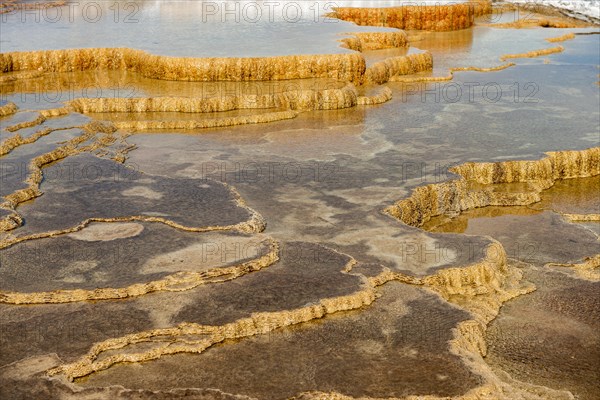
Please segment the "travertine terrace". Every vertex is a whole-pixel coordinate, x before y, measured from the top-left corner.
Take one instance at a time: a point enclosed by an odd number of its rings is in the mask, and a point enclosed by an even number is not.
[[[470,28],[474,23],[476,17],[492,13],[492,2],[485,0],[470,0],[462,2],[451,3],[447,5],[440,3],[429,5],[425,3],[420,4],[416,3],[405,6],[380,8],[340,7],[335,8],[332,15],[343,20],[352,21],[359,25],[378,26],[387,26],[400,29],[411,30],[444,31],[449,31]]]
[[[459,175],[458,179],[417,188],[409,198],[401,200],[385,211],[409,225],[421,226],[433,217],[446,214],[458,213],[471,209],[489,206],[525,206],[540,201],[539,193],[553,185],[558,180],[591,177],[600,175],[600,148],[596,147],[579,152],[575,151],[551,152],[543,160],[527,161],[513,161],[494,163],[467,163],[453,167],[450,171]],[[502,190],[502,184],[523,184],[522,190],[514,189]]]
[[[317,1],[314,6],[286,1],[272,8],[272,19],[262,20],[247,10],[266,10],[256,2],[242,1],[228,11],[211,2],[148,2],[98,6],[104,14],[92,24],[88,15],[48,23],[49,12],[81,11],[96,6],[57,1],[40,4],[10,0],[1,5],[3,40],[0,51],[0,399],[91,399],[593,399],[598,397],[600,244],[600,133],[598,123],[598,27],[542,6],[525,17],[517,6],[482,0],[437,4],[341,1],[335,8]],[[222,16],[224,11],[241,13],[235,23]],[[15,31],[30,32],[33,41],[24,42]],[[25,18],[39,11],[40,22]]]

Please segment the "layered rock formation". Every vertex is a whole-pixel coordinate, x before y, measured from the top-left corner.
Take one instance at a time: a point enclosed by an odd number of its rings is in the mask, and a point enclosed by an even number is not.
[[[130,113],[153,112],[204,113],[209,113],[251,109],[284,109],[296,111],[321,110],[332,110],[352,107],[357,104],[358,93],[354,85],[349,84],[340,89],[302,90],[288,91],[274,94],[229,96],[205,98],[173,97],[139,98],[78,98],[69,103],[75,112],[84,113],[111,113],[115,112]]]
[[[351,82],[359,82],[366,68],[364,59],[359,53],[321,55],[306,55],[252,58],[190,58],[153,55],[144,51],[125,48],[106,48],[102,49],[76,49],[24,52],[0,53],[0,71],[7,72],[34,70],[48,72],[64,72],[94,70],[124,70],[136,72],[145,77],[156,79],[188,81],[258,81],[315,78],[331,78]]]
[[[536,50],[524,53],[512,54],[503,55],[501,58],[502,62],[508,59],[525,58],[533,58],[551,54],[559,53],[564,51],[564,46],[557,46],[551,48]]]
[[[360,95],[354,85],[349,84],[339,89],[305,90],[289,91],[275,94],[230,96],[209,98],[160,97],[150,98],[78,98],[68,103],[75,112],[86,114],[91,113],[131,113],[164,112],[193,113],[199,114],[243,110],[267,110],[267,112],[250,115],[240,115],[228,117],[213,117],[200,120],[148,121],[120,121],[112,123],[116,128],[134,131],[152,129],[200,129],[271,122],[295,118],[301,111],[336,110],[354,107],[358,105],[371,105],[385,103],[393,97],[390,88],[382,87],[372,96]],[[398,62],[406,67],[403,71],[398,68],[392,69],[396,73],[407,72],[413,64],[410,60],[417,57],[407,57],[407,61],[403,59]],[[376,67],[374,71],[379,71],[384,76],[379,80],[389,79],[390,67]],[[367,75],[368,79],[377,75],[369,69]]]
[[[474,23],[475,17],[492,12],[492,2],[487,0],[471,0],[463,3],[424,5],[409,5],[397,7],[375,8],[367,8],[337,7],[331,15],[342,20],[354,22],[358,25],[383,26],[407,30],[451,31],[471,27]]]
[[[0,117],[11,115],[17,112],[18,108],[15,104],[11,102],[7,102],[7,103],[0,106]]]
[[[433,70],[433,60],[430,53],[425,52],[423,53],[411,54],[404,56],[389,58],[383,61],[374,64],[367,68],[365,75],[365,81],[370,83],[381,84],[388,82],[400,76],[415,74],[421,72]]]
[[[389,214],[409,225],[421,226],[432,217],[444,214],[455,214],[466,210],[493,205],[502,206],[528,205],[539,201],[541,191],[552,186],[556,180],[600,175],[600,148],[592,148],[582,151],[548,152],[546,158],[535,161],[510,161],[495,163],[467,163],[451,168],[450,171],[458,175],[458,179],[416,188],[409,198],[399,201],[385,210]],[[526,190],[508,191],[497,190],[493,185],[514,183],[528,184]]]
[[[396,32],[367,32],[351,33],[353,37],[340,40],[342,41],[342,46],[359,52],[371,50],[377,50],[391,48],[409,47],[408,35],[403,31],[398,31]]]
[[[142,76],[154,79],[209,82],[222,81],[269,81],[314,78],[329,78],[359,84],[366,82],[382,83],[387,81],[379,77],[373,81],[372,76],[385,74],[389,76],[402,75],[431,70],[432,62],[430,55],[416,54],[390,59],[387,64],[377,66],[376,70],[367,70],[364,56],[358,53],[322,55],[306,55],[252,58],[188,58],[153,55],[143,51],[124,48],[106,48],[102,49],[72,49],[44,51],[0,53],[0,71],[7,73],[20,73],[66,72],[96,70],[120,70],[137,72]],[[353,33],[351,38],[341,40],[344,46],[357,51],[389,48],[408,47],[408,40],[406,34],[401,31],[393,32]],[[24,77],[13,74],[5,78],[19,79]]]

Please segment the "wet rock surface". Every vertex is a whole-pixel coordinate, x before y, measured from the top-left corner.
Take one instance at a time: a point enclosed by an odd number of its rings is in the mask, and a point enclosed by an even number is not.
[[[398,397],[427,394],[442,396],[458,395],[479,384],[481,379],[471,372],[450,350],[448,341],[452,339],[452,330],[459,321],[469,318],[468,314],[447,305],[426,291],[398,283],[393,283],[381,288],[381,297],[368,310],[345,313],[329,318],[274,332],[270,334],[221,345],[209,350],[201,357],[186,355],[168,357],[150,365],[139,367],[124,365],[93,376],[81,383],[86,387],[120,384],[127,387],[160,389],[182,387],[216,388],[227,392],[268,399],[289,398],[308,391],[333,392],[355,397]],[[431,387],[439,388],[432,393]],[[166,376],[163,371],[171,371]]]
[[[600,287],[598,281],[594,283],[568,277],[556,270],[549,271],[538,268],[527,268],[524,276],[538,287],[537,291],[525,297],[516,299],[506,304],[499,316],[490,326],[486,338],[489,344],[489,352],[486,360],[495,368],[500,368],[518,379],[563,390],[569,390],[579,399],[595,399],[600,389],[597,378],[600,362],[598,329],[600,325],[600,305],[597,294]]]
[[[223,233],[198,233],[182,231],[160,224],[130,222],[118,223],[93,223],[82,230],[55,238],[47,238],[25,241],[0,250],[0,260],[2,280],[1,292],[44,292],[56,290],[93,289],[105,287],[112,288],[124,288],[130,285],[160,280],[179,271],[206,272],[214,268],[233,266],[259,257],[270,251],[267,238]]]
[[[108,220],[135,217],[167,220],[190,229],[217,226],[229,226],[245,222],[251,218],[251,212],[239,204],[237,195],[228,186],[209,180],[204,181],[146,176],[135,170],[135,166],[122,166],[110,160],[104,160],[88,155],[73,156],[65,164],[59,163],[45,170],[45,178],[41,187],[45,194],[34,203],[23,206],[18,210],[25,216],[25,225],[20,232],[30,234],[54,230],[63,230],[76,226],[89,219]]]

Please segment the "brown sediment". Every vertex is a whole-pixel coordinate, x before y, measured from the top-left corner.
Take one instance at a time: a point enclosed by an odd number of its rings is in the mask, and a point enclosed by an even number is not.
[[[465,267],[441,270],[426,278],[416,278],[388,271],[368,280],[368,287],[352,295],[322,300],[317,304],[293,310],[253,314],[251,318],[246,318],[221,326],[209,326],[192,323],[183,323],[171,328],[157,329],[137,333],[96,343],[85,356],[72,363],[59,366],[48,371],[51,376],[59,374],[71,380],[104,370],[118,363],[133,363],[153,360],[163,356],[181,353],[201,353],[212,346],[228,339],[236,339],[270,332],[282,327],[298,324],[326,316],[331,313],[359,308],[371,304],[375,299],[375,288],[391,280],[397,280],[407,284],[422,285],[438,293],[447,301],[472,313],[473,319],[461,323],[454,332],[454,338],[450,345],[451,351],[462,358],[474,371],[484,377],[485,383],[461,397],[466,399],[491,398],[511,398],[517,394],[524,398],[535,398],[536,394],[544,393],[553,398],[559,398],[568,394],[513,380],[508,377],[499,377],[490,370],[483,359],[487,351],[484,336],[487,324],[496,316],[503,302],[534,290],[533,285],[523,284],[520,270],[508,263],[504,250],[498,242],[492,242],[488,247],[482,260]],[[343,270],[351,274],[354,260],[350,260]],[[323,393],[305,393],[303,397],[323,397]],[[349,398],[332,392],[326,398]],[[136,348],[136,345],[151,343],[151,349]],[[560,174],[570,175],[569,168],[562,166]]]
[[[43,174],[42,169],[46,166],[72,155],[87,151],[92,151],[111,144],[115,142],[116,138],[113,134],[117,129],[113,126],[96,122],[92,122],[83,126],[66,127],[60,129],[73,129],[78,128],[83,130],[82,134],[70,140],[63,145],[47,153],[41,155],[31,160],[28,166],[28,175],[25,181],[27,188],[18,190],[4,197],[4,202],[0,204],[0,208],[12,213],[0,219],[0,232],[4,232],[12,230],[22,225],[23,219],[15,210],[18,205],[24,202],[34,199],[43,193],[38,189],[43,179]],[[15,240],[4,238],[0,242],[0,247],[4,247],[9,242]],[[10,151],[12,145],[18,145],[18,143],[10,143],[6,145],[6,150],[3,142],[3,150]],[[80,147],[78,146],[95,137],[95,141],[89,145]],[[98,133],[103,133],[105,137],[98,137]],[[55,112],[51,110],[45,115],[50,115]],[[43,117],[44,113],[39,115]]]
[[[98,113],[125,112],[130,113],[153,112],[210,113],[249,109],[284,109],[284,111],[275,111],[247,116],[217,117],[200,120],[189,120],[161,121],[155,120],[114,122],[115,127],[131,131],[161,129],[201,129],[250,124],[265,123],[295,118],[300,111],[324,110],[335,110],[353,107],[357,105],[367,105],[380,104],[388,101],[393,97],[390,88],[382,88],[372,96],[359,96],[356,87],[351,83],[342,88],[319,90],[298,90],[266,95],[246,95],[211,98],[160,97],[152,98],[79,98],[70,102],[69,106],[77,112],[82,113]]]
[[[45,122],[49,118],[57,117],[67,115],[69,112],[69,110],[63,107],[63,108],[50,109],[44,110],[39,111],[37,116],[34,120],[26,121],[6,127],[5,129],[10,132],[13,132],[21,129],[33,127],[41,124]]]
[[[369,83],[382,84],[388,82],[397,76],[414,74],[419,72],[430,71],[433,69],[433,60],[432,55],[428,52],[409,54],[410,55],[389,58],[383,61],[378,62],[367,68],[365,75],[365,82]]]
[[[488,248],[483,259],[463,268],[454,268],[423,278],[408,277],[388,270],[369,280],[366,288],[351,295],[322,300],[318,303],[293,310],[253,314],[251,318],[246,318],[221,326],[209,326],[192,323],[183,323],[174,327],[141,332],[100,342],[92,346],[88,353],[77,361],[53,368],[48,371],[49,376],[60,375],[71,381],[108,368],[118,363],[133,363],[154,360],[164,356],[182,353],[201,353],[216,344],[229,339],[236,339],[268,333],[283,327],[298,324],[325,317],[335,312],[351,310],[370,305],[376,298],[375,288],[393,280],[398,280],[405,283],[425,286],[437,292],[447,301],[472,313],[473,319],[462,322],[454,331],[454,338],[450,344],[451,352],[461,357],[465,363],[484,378],[485,383],[460,398],[468,399],[491,398],[510,398],[511,394],[519,393],[526,398],[534,398],[533,393],[545,392],[551,395],[565,393],[531,385],[517,383],[507,384],[493,373],[482,359],[486,351],[484,336],[487,323],[494,318],[503,302],[533,290],[533,285],[522,284],[520,271],[507,263],[506,256],[500,243],[492,243]],[[353,398],[336,393],[309,392],[300,394],[300,398]],[[355,263],[352,259],[343,270],[350,274]],[[415,397],[406,398],[438,398],[434,396]],[[142,347],[143,344],[152,344],[150,349]]]
[[[152,222],[161,223],[174,228],[191,232],[208,232],[231,231],[249,234],[262,232],[266,228],[266,223],[262,216],[255,210],[247,206],[245,202],[237,190],[227,184],[223,183],[234,197],[237,206],[247,211],[251,215],[247,220],[233,225],[222,225],[195,227],[182,225],[163,217],[159,217],[142,215],[108,218],[88,218],[77,225],[66,229],[45,232],[15,237],[13,236],[0,238],[0,249],[9,247],[24,241],[50,237],[77,232],[83,229],[93,222]],[[22,224],[22,219],[19,214],[15,212],[11,204],[4,204],[0,207],[12,211],[14,213],[0,221],[0,229],[6,225],[6,231],[16,228]]]
[[[487,351],[485,337],[487,326],[497,315],[503,303],[511,299],[535,290],[534,286],[522,280],[522,274],[518,266],[508,262],[502,245],[494,241],[487,247],[483,259],[468,266],[443,270],[424,278],[415,278],[387,270],[367,280],[373,288],[394,281],[430,288],[450,303],[470,312],[473,318],[462,322],[453,330],[453,338],[449,344],[451,352],[459,357],[477,374],[483,378],[482,384],[455,399],[538,399],[542,398],[563,399],[573,398],[570,393],[512,379],[508,374],[493,371],[484,360]],[[139,362],[159,358],[164,355],[186,352],[200,353],[214,344],[210,337],[213,331],[219,331],[221,327],[202,327],[192,324],[182,325],[167,330],[172,343],[176,343],[175,337],[188,334],[205,335],[204,340],[199,340],[187,346],[177,344],[172,351],[165,346],[145,353],[129,354],[113,354],[106,358],[98,360],[102,352],[122,349],[129,345],[141,343],[151,340],[152,335],[162,336],[166,330],[158,330],[140,333],[100,343],[94,346],[87,355],[78,362],[51,369],[50,374],[62,374],[69,380],[108,368],[119,362]],[[303,311],[296,310],[272,314],[263,320],[273,321],[271,327],[265,330],[263,325],[253,321],[250,329],[239,329],[243,320],[229,324],[234,332],[230,337],[240,338],[265,333],[280,327],[281,316],[290,316]],[[342,393],[313,391],[300,393],[294,399],[355,399]],[[298,321],[294,320],[291,324],[302,323],[313,319],[327,317],[329,313],[320,313]],[[431,395],[401,397],[405,399],[440,399],[440,397]],[[363,305],[368,306],[373,300],[363,294],[357,295],[369,299]],[[351,263],[345,270],[351,271]]]
[[[535,50],[525,53],[513,54],[508,54],[504,55],[500,58],[503,62],[508,59],[527,58],[534,58],[546,55],[563,52],[564,50],[564,46],[558,46],[554,47],[545,49]]]
[[[309,55],[254,58],[180,58],[151,55],[140,50],[124,49],[70,49],[49,51],[4,53],[0,55],[0,70],[5,72],[35,70],[51,72],[61,72],[95,70],[120,70],[135,71],[148,78],[181,81],[267,81],[312,78],[330,78],[358,84],[375,82],[380,83],[386,82],[385,76],[403,75],[432,70],[433,61],[429,53],[414,54],[388,59],[367,69],[364,57],[359,53],[323,55]],[[403,31],[390,33],[372,33],[358,34],[357,38],[345,42],[347,46],[364,49],[395,47],[403,47],[406,43],[406,35]]]
[[[455,72],[467,71],[478,72],[494,72],[503,70],[516,65],[515,63],[510,62],[494,67],[460,67],[450,68],[448,76],[434,77],[422,77],[418,76],[410,77],[397,76],[389,78],[391,81],[407,83],[428,82],[439,82],[453,80]],[[529,53],[511,54],[504,55],[499,59],[502,61],[506,61],[507,59],[528,58],[533,58],[564,51],[564,47],[558,46],[553,48],[530,51]],[[574,38],[574,34],[571,33],[555,38],[546,39],[550,42],[556,42],[568,40]]]
[[[280,111],[248,116],[243,116],[216,118],[212,118],[198,121],[192,120],[164,121],[157,121],[153,120],[141,121],[115,122],[114,125],[119,129],[123,129],[131,131],[168,129],[171,130],[184,130],[203,129],[225,127],[250,124],[266,123],[291,119],[295,118],[298,114],[293,111]]]
[[[472,0],[467,2],[444,5],[409,5],[397,7],[377,8],[368,8],[336,7],[330,16],[339,19],[356,23],[358,25],[381,26],[410,30],[448,31],[468,28],[473,25],[476,16],[492,13],[492,2],[487,0]]]
[[[579,214],[565,213],[561,213],[561,215],[571,222],[593,222],[600,221],[600,214]]]
[[[5,209],[0,206],[0,209],[4,210],[9,212],[10,214],[0,219],[0,232],[6,232],[17,228],[22,225],[23,221],[22,217],[11,209]]]
[[[68,103],[77,113],[101,113],[124,112],[130,113],[149,112],[211,113],[248,109],[283,109],[293,111],[318,110],[332,110],[352,107],[356,105],[357,91],[354,85],[349,84],[342,88],[338,88],[319,90],[296,90],[273,94],[228,96],[209,98],[165,97],[143,98],[78,98]]]
[[[502,379],[488,366],[483,358],[487,353],[485,334],[488,325],[498,314],[503,304],[507,301],[535,290],[535,286],[522,280],[523,275],[520,269],[508,262],[503,246],[496,242],[488,246],[483,260],[467,267],[442,270],[432,276],[424,278],[425,284],[438,293],[447,301],[471,312],[474,318],[460,323],[454,333],[454,338],[450,343],[450,350],[460,357],[474,372],[479,374],[484,378],[485,384],[470,391],[460,398],[472,399],[496,398],[500,399],[523,398],[535,398],[539,392],[546,392],[550,394],[549,398],[561,398],[556,395],[565,394],[553,390],[528,384],[507,378]]]
[[[348,108],[361,104],[378,104],[390,99],[390,93],[384,87],[375,96],[359,96],[354,85],[350,84],[342,88],[336,89],[314,90],[301,90],[289,91],[276,94],[230,96],[211,98],[166,97],[142,98],[78,98],[68,103],[78,113],[104,113],[121,112],[125,113],[158,112],[203,113],[221,112],[248,109],[286,109],[292,111],[333,110]]]
[[[0,83],[14,82],[19,80],[23,80],[36,78],[40,77],[44,75],[44,73],[40,71],[24,71],[22,72],[18,72],[8,75],[0,75]]]
[[[567,399],[573,398],[571,393],[531,384],[513,379],[506,373],[492,371],[483,358],[487,352],[485,337],[487,326],[497,315],[502,304],[510,299],[533,291],[535,287],[522,281],[522,273],[514,261],[508,262],[502,245],[496,242],[488,247],[484,260],[464,268],[453,268],[442,270],[433,275],[422,279],[423,283],[441,295],[444,299],[471,312],[475,316],[473,320],[462,322],[455,333],[455,338],[451,344],[452,350],[486,380],[485,384],[460,397],[466,399],[500,398],[505,399],[517,398],[534,399],[540,398]],[[507,206],[522,204],[532,200],[539,201],[539,192],[552,186],[557,180],[600,175],[600,147],[579,151],[548,152],[546,158],[535,161],[513,161],[493,163],[466,163],[450,169],[461,177],[457,180],[417,188],[409,198],[390,207],[385,211],[410,225],[420,226],[433,215],[458,212],[492,202],[497,202]],[[563,266],[573,268],[580,277],[590,280],[600,280],[600,255],[595,255],[578,264],[545,264],[549,266]],[[533,191],[508,193],[494,192],[491,184],[524,183]]]
[[[545,158],[539,160],[509,161],[494,163],[479,163],[469,162],[452,168],[452,172],[462,175],[465,179],[483,184],[525,182],[537,182],[552,185],[556,180],[589,177],[600,175],[600,147],[594,147],[590,149],[547,152]]]
[[[14,132],[21,129],[28,128],[39,125],[46,121],[46,120],[39,112],[35,119],[27,121],[22,122],[14,125],[9,126],[5,128],[8,132]]]
[[[540,192],[552,186],[556,180],[600,175],[600,147],[579,151],[548,152],[545,158],[535,161],[510,161],[494,163],[466,163],[449,169],[460,177],[451,181],[419,187],[415,189],[409,198],[401,200],[386,208],[385,212],[408,225],[421,226],[432,217],[444,214],[454,214],[471,209],[493,205],[502,206],[528,205],[540,201]],[[529,183],[529,191],[510,192],[496,191],[492,184]]]
[[[124,48],[100,48],[98,49],[73,49],[6,53],[0,54],[0,71],[5,73],[22,71],[26,73],[63,72],[94,70],[114,70],[135,71],[146,77],[156,79],[191,81],[265,81],[312,78],[331,78],[346,82],[363,83],[366,69],[365,57],[357,53],[347,54],[309,55],[245,58],[193,58],[158,56],[139,50]],[[491,9],[491,2],[487,0],[473,0],[467,3],[446,6],[418,7],[411,6],[388,9],[396,17],[396,10],[409,13],[409,18],[440,18],[444,21],[439,27],[449,22],[463,24],[461,13],[479,15]],[[342,39],[343,46],[358,51],[407,46],[408,42],[406,32],[392,32],[353,33],[353,38]],[[429,70],[431,61],[425,62],[425,66],[419,64],[423,61],[411,56],[405,59],[399,58],[387,64],[387,68],[401,68],[400,72],[391,71],[390,76]],[[0,78],[6,80],[17,80],[18,76],[11,75]],[[370,13],[378,9],[366,9]],[[342,8],[335,12],[340,13]]]
[[[485,325],[495,317],[501,305],[509,299],[534,290],[533,286],[521,283],[522,275],[518,269],[509,265],[504,248],[498,241],[493,241],[487,246],[482,259],[472,264],[462,267],[449,268],[440,270],[432,275],[422,278],[418,278],[387,270],[375,277],[368,279],[372,284],[378,286],[392,280],[397,280],[407,284],[422,285],[431,289],[438,293],[447,301],[457,305],[476,316],[476,321],[481,323],[481,328],[485,331]],[[485,348],[479,348],[485,355]],[[464,323],[472,324],[471,320]]]
[[[18,108],[15,104],[11,102],[7,102],[7,103],[1,106],[0,107],[0,117],[2,117],[14,114],[17,112]]]
[[[594,24],[588,23],[583,21],[565,17],[559,18],[536,18],[529,17],[512,22],[504,23],[482,24],[483,26],[487,26],[504,29],[508,28],[513,29],[518,29],[539,27],[564,29],[571,28],[582,28],[594,26]]]
[[[67,0],[61,0],[42,2],[23,2],[19,0],[3,0],[0,4],[0,14],[13,13],[11,12],[30,10],[38,10],[43,9],[63,6],[67,4]]]
[[[260,243],[268,249],[267,253],[255,259],[237,265],[213,268],[202,272],[187,271],[183,270],[156,281],[135,284],[121,288],[99,288],[92,290],[77,289],[73,290],[57,290],[49,292],[36,292],[28,293],[18,292],[0,291],[0,303],[15,304],[43,304],[62,303],[97,300],[121,299],[139,296],[158,291],[181,291],[190,290],[200,285],[210,283],[220,283],[232,280],[248,273],[258,271],[271,265],[279,259],[278,252],[278,243],[271,238]]]
[[[40,138],[49,134],[56,131],[64,130],[73,129],[72,127],[65,127],[63,128],[45,128],[25,138],[18,134],[6,139],[0,143],[0,156],[3,156],[9,153],[16,148],[22,145],[30,144],[36,142]]]
[[[81,128],[85,133],[70,140],[63,145],[49,152],[36,157],[29,162],[29,174],[25,182],[29,186],[25,189],[21,189],[4,197],[5,202],[0,205],[3,209],[15,209],[19,204],[32,199],[40,195],[39,186],[43,178],[42,168],[54,162],[80,152],[93,150],[104,145],[110,144],[116,140],[112,135],[116,129],[112,126],[96,122],[93,122],[80,127],[71,127],[68,129],[77,128]],[[104,133],[111,138],[97,138],[95,142],[87,146],[79,147],[79,145],[92,138],[96,137],[97,133]]]
[[[482,321],[490,321],[497,313],[502,303],[509,299],[533,290],[533,286],[520,284],[522,276],[518,269],[509,265],[504,248],[499,242],[491,239],[491,242],[486,248],[482,259],[472,264],[462,267],[442,269],[431,275],[419,278],[392,271],[388,269],[375,277],[369,278],[369,282],[375,286],[379,286],[393,280],[414,285],[422,285],[431,289],[438,293],[447,301],[457,305],[472,313]]]
[[[241,58],[190,58],[153,55],[144,51],[125,48],[90,48],[88,49],[74,49],[4,53],[0,54],[0,71],[5,72],[37,70],[47,72],[64,72],[94,70],[123,70],[136,72],[147,78],[184,81],[260,81],[314,78],[331,78],[349,82],[360,82],[365,69],[365,60],[360,53],[315,55],[300,55],[269,57]]]
[[[409,284],[423,285],[436,292],[448,302],[470,312],[473,318],[460,323],[454,331],[454,338],[450,343],[450,351],[461,358],[472,370],[483,378],[483,384],[456,398],[466,400],[495,398],[508,400],[516,398],[527,399],[571,399],[572,395],[566,391],[556,390],[516,380],[501,372],[493,371],[484,360],[487,350],[485,335],[488,325],[498,314],[504,302],[514,298],[535,291],[535,286],[522,280],[523,275],[518,265],[508,261],[503,246],[494,240],[487,248],[483,259],[468,266],[441,270],[430,276],[419,278],[410,277],[387,270],[374,278],[370,278],[371,283],[378,286],[394,279]],[[299,398],[353,399],[354,398],[337,393],[307,392]],[[437,396],[408,396],[403,399],[441,399]]]
[[[581,278],[592,281],[600,281],[600,254],[591,257],[587,257],[580,263],[549,263],[545,266],[556,267],[567,267],[573,269]]]
[[[357,99],[357,105],[371,105],[382,104],[392,99],[393,93],[391,89],[387,86],[383,86],[378,89],[377,93],[371,96],[359,96]]]
[[[517,64],[511,63],[507,63],[502,65],[494,67],[485,68],[475,67],[458,67],[450,68],[449,75],[440,77],[394,77],[390,81],[407,83],[426,82],[434,82],[449,81],[454,78],[454,73],[463,71],[482,72],[490,72],[501,71]]]
[[[494,192],[492,188],[477,190],[470,190],[468,181],[462,178],[460,179],[416,188],[408,199],[402,200],[386,208],[385,212],[408,225],[421,226],[432,217],[447,214],[455,214],[466,210],[493,205],[528,205],[540,201],[539,192],[535,191],[515,194]]]
[[[273,312],[260,312],[224,325],[216,326],[201,325],[196,323],[182,323],[174,327],[146,331],[104,341],[93,345],[87,354],[75,362],[59,366],[48,371],[49,376],[61,374],[71,381],[108,368],[117,363],[147,361],[157,359],[163,356],[181,353],[201,353],[212,346],[229,339],[236,339],[271,332],[279,328],[298,324],[326,316],[333,313],[356,309],[372,303],[376,298],[374,287],[365,284],[365,287],[352,294],[323,299],[300,308]],[[150,350],[128,353],[124,352],[111,354],[111,350],[119,350],[142,343],[149,343],[155,345]],[[356,262],[351,258],[344,269],[350,269]]]
[[[483,385],[470,391],[464,395],[458,396],[453,396],[452,399],[461,400],[513,400],[517,399],[526,400],[538,400],[542,399],[563,400],[572,400],[573,396],[570,392],[554,390],[545,387],[514,380],[506,375],[501,378],[494,376],[494,382]],[[353,400],[357,398],[335,392],[324,392],[313,391],[307,392],[293,398],[299,400]],[[406,396],[391,398],[387,398],[387,400],[397,399],[398,400],[447,400],[451,397],[441,397],[433,395],[424,395],[414,396],[410,395]],[[362,400],[385,400],[380,398],[359,397]],[[518,388],[511,386],[512,382],[520,387]]]
[[[569,40],[571,40],[575,38],[575,34],[573,33],[569,33],[564,35],[547,39],[545,40],[551,43],[559,42],[563,42]]]
[[[43,168],[67,157],[85,152],[90,152],[104,149],[117,141],[118,135],[114,134],[117,128],[114,124],[107,124],[99,122],[92,122],[82,126],[67,127],[59,129],[82,129],[83,133],[51,151],[43,154],[31,160],[28,166],[28,175],[25,181],[27,187],[16,191],[4,197],[4,202],[0,205],[0,209],[7,210],[9,214],[0,219],[0,232],[6,232],[14,229],[22,225],[23,219],[16,210],[19,204],[34,199],[42,194],[39,187],[43,179]],[[237,191],[226,185],[238,207],[245,209],[251,215],[247,220],[233,225],[219,226],[187,227],[165,218],[150,216],[136,215],[114,218],[90,218],[73,227],[67,229],[17,237],[9,235],[0,239],[0,248],[11,246],[22,241],[74,232],[80,230],[92,222],[142,221],[151,222],[159,222],[179,229],[197,232],[220,231],[236,231],[246,233],[260,232],[265,229],[265,221],[258,213],[247,206]],[[2,150],[7,152],[18,145],[28,141],[30,139],[23,139],[17,135],[7,141],[3,142]],[[61,115],[65,109],[46,110],[39,115]],[[120,150],[115,156],[116,161],[123,161],[126,153],[130,147]],[[33,135],[31,140],[35,141],[40,137],[50,132],[42,131]],[[94,141],[84,146],[80,146],[91,139]]]
[[[81,230],[90,224],[96,222],[108,223],[113,222],[152,222],[161,223],[174,228],[190,232],[204,232],[235,231],[245,233],[255,233],[262,232],[266,225],[263,218],[257,212],[246,206],[242,201],[239,205],[251,212],[251,217],[246,221],[234,225],[218,226],[191,227],[179,224],[165,218],[140,215],[123,217],[107,218],[90,218],[73,227],[65,229],[15,237],[6,238],[0,239],[0,249],[6,248],[25,241],[50,237],[77,232]],[[16,224],[22,222],[20,216],[12,214],[9,218],[17,218]],[[13,229],[21,225],[19,225],[6,230]]]
[[[525,278],[532,280],[539,288],[536,292],[506,304],[497,319],[490,324],[485,336],[490,348],[486,360],[494,370],[505,371],[518,379],[542,385],[571,391],[570,399],[595,400],[600,389],[600,383],[597,378],[599,357],[598,295],[599,283],[580,280],[571,273],[561,273],[559,268],[546,268],[524,267]],[[547,396],[553,400],[557,397]]]
[[[508,261],[503,246],[494,240],[487,248],[483,259],[468,266],[441,270],[430,276],[423,278],[412,278],[387,271],[370,280],[374,284],[379,285],[391,280],[399,280],[405,283],[423,285],[436,292],[447,301],[471,313],[474,318],[460,323],[454,331],[454,338],[450,343],[451,352],[457,355],[476,373],[484,379],[484,384],[456,398],[461,399],[511,399],[515,398],[530,399],[548,398],[557,399],[571,399],[570,392],[560,391],[515,380],[507,375],[501,375],[492,371],[483,358],[487,352],[485,337],[487,326],[498,314],[503,303],[518,296],[535,291],[535,286],[522,280],[523,275],[519,268]],[[333,393],[325,397],[335,399],[351,399],[351,397]],[[405,399],[440,399],[436,396],[409,396]],[[324,393],[306,393],[304,398],[323,398]]]
[[[368,32],[350,33],[354,37],[342,39],[342,47],[361,52],[371,50],[377,50],[391,48],[409,47],[408,35],[403,31],[395,31],[393,32]]]

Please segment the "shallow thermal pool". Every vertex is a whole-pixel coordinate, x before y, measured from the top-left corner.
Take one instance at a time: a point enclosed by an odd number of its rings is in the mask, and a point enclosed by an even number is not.
[[[600,119],[598,26],[557,28],[493,26],[485,15],[476,18],[472,28],[440,32],[407,31],[405,35],[390,27],[359,26],[325,16],[333,4],[322,2],[277,2],[273,20],[263,18],[269,2],[230,2],[235,13],[261,9],[261,19],[233,21],[221,2],[194,1],[94,2],[86,0],[57,7],[1,13],[0,150],[0,398],[254,398],[464,398],[598,398],[598,334]],[[127,47],[162,56],[226,57],[215,61],[121,58],[121,53],[79,53],[79,47]],[[253,79],[259,71],[239,57],[323,54],[322,58],[275,59],[270,81]],[[338,6],[387,7],[398,2],[341,1]],[[212,81],[211,68],[245,78]],[[512,9],[495,9],[503,24],[516,17]],[[185,80],[196,68],[205,68],[204,79]],[[62,11],[76,13],[73,19],[48,20]],[[309,79],[284,79],[293,67]],[[86,13],[97,7],[103,15],[94,23]],[[61,49],[66,52],[19,54],[15,52]],[[297,6],[302,15],[296,22],[290,18]],[[454,67],[474,67],[448,74]]]

